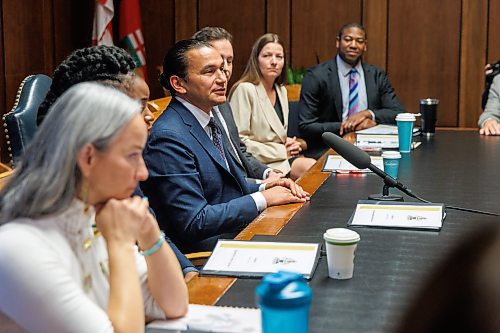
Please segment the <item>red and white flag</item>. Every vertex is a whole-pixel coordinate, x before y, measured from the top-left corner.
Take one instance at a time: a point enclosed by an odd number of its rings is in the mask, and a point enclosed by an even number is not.
[[[114,45],[113,42],[112,19],[113,21],[114,11],[113,0],[96,0],[94,19],[92,38],[92,45],[105,45],[110,46]]]
[[[139,3],[139,0],[121,0],[119,13],[120,17],[119,24],[119,35],[120,41],[124,47],[132,56],[135,62],[137,68],[144,78],[146,78],[146,57],[144,41],[142,30],[141,15]]]

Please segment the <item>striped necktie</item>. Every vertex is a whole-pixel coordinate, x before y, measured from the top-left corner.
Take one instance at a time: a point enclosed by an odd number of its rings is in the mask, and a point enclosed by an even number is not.
[[[349,79],[349,102],[348,117],[349,117],[355,114],[358,110],[358,73],[355,68],[352,68],[350,72],[348,73],[350,74]]]

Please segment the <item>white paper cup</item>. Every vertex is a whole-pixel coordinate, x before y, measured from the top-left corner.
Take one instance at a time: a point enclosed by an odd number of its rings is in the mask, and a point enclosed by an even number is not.
[[[349,229],[343,228],[333,228],[327,230],[323,235],[325,242],[327,257],[329,277],[335,279],[349,279],[353,277],[355,251],[360,238],[358,233]]]

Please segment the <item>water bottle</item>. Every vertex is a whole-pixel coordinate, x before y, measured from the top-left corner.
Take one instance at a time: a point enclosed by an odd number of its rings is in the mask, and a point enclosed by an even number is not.
[[[256,289],[257,304],[261,308],[263,333],[274,333],[278,332],[297,333],[304,333],[308,332],[308,317],[312,296],[312,291],[304,279],[300,274],[290,272],[280,271],[281,272],[269,274],[263,277],[262,282]]]

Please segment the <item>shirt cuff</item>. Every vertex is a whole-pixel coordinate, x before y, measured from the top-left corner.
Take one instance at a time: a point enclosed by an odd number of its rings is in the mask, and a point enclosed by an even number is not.
[[[265,169],[263,173],[263,178],[261,179],[266,179],[270,176],[269,175],[273,169],[272,168],[269,168]]]
[[[186,267],[182,270],[183,272],[184,277],[187,273],[192,272],[198,272],[198,270],[193,266],[187,266],[189,267]]]
[[[261,192],[255,192],[251,194],[250,194],[256,205],[257,209],[259,212],[260,213],[266,209],[267,207],[267,203],[264,196]],[[263,185],[265,189],[265,184],[263,184],[259,186],[262,187]]]
[[[372,120],[375,121],[376,121],[374,112],[372,110],[368,109],[367,108],[368,113],[369,111],[372,117]]]
[[[492,117],[489,117],[485,119],[481,122],[480,127],[482,128],[484,124],[486,121],[491,119],[494,120],[498,121],[498,120]]]

